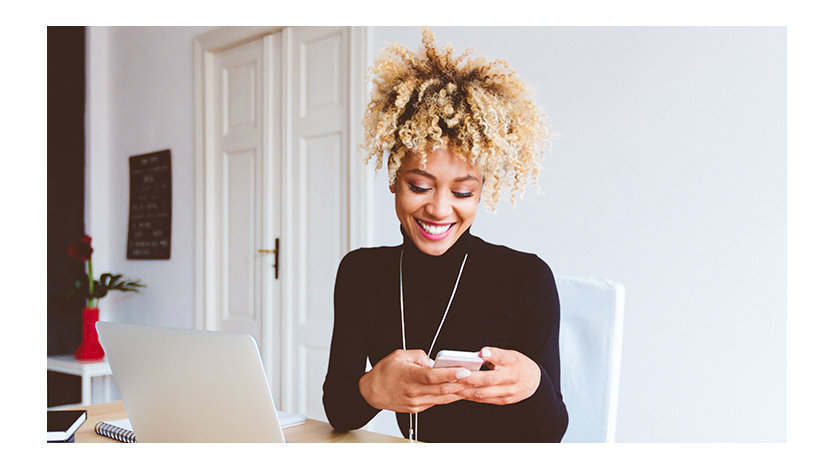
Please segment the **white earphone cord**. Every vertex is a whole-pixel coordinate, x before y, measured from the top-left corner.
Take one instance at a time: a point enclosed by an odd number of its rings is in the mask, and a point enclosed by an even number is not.
[[[434,346],[444,323],[452,302],[455,296],[458,285],[468,256],[467,252],[462,261],[456,281],[451,294],[450,298],[439,326],[434,336],[427,355],[430,357]],[[402,260],[403,262],[403,250],[401,250],[399,266],[401,324],[403,350],[407,350],[406,343],[405,325],[404,314],[403,287]],[[409,414],[409,440],[413,441],[417,440],[417,421],[418,413]]]

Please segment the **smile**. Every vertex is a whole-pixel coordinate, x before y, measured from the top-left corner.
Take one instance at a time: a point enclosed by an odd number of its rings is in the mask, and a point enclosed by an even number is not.
[[[455,223],[440,225],[427,223],[415,218],[417,224],[421,231],[423,236],[432,240],[439,240],[445,238],[451,232],[451,228]]]

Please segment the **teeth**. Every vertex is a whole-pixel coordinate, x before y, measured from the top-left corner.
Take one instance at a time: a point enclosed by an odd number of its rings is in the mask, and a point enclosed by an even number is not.
[[[433,235],[437,235],[441,234],[445,232],[450,228],[452,224],[442,225],[437,226],[435,225],[428,225],[423,223],[417,218],[417,222],[423,230],[424,230],[428,233]]]

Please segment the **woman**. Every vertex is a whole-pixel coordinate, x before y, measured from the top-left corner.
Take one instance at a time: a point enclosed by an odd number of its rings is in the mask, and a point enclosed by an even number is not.
[[[327,416],[334,429],[342,431],[362,427],[381,409],[395,410],[402,435],[429,442],[559,442],[567,428],[567,413],[561,396],[558,341],[559,301],[551,269],[536,256],[485,242],[469,232],[482,198],[493,211],[502,191],[510,191],[513,204],[530,177],[535,185],[542,145],[549,135],[525,87],[504,61],[453,58],[450,45],[438,52],[432,34],[424,28],[422,53],[416,54],[396,44],[385,49],[371,70],[375,87],[365,114],[366,145],[379,170],[387,157],[390,187],[403,236],[402,246],[365,248],[348,253],[340,264],[335,287],[335,322],[323,399]],[[459,367],[431,368],[438,350],[478,351],[486,366],[475,372]],[[366,357],[374,367],[365,373]]]

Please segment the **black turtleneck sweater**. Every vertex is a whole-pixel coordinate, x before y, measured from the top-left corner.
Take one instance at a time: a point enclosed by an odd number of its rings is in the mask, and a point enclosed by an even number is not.
[[[542,371],[539,387],[531,397],[512,405],[491,405],[462,400],[446,405],[437,405],[419,413],[418,439],[427,442],[559,442],[567,429],[568,415],[560,392],[559,329],[559,300],[552,272],[545,262],[536,256],[485,242],[467,231],[444,255],[433,256],[420,252],[403,231],[404,245],[392,247],[362,248],[348,253],[340,263],[335,286],[335,317],[328,369],[324,385],[323,402],[329,422],[339,432],[363,427],[379,410],[369,405],[359,393],[359,380],[365,372],[366,356],[373,365],[394,351],[402,348],[399,295],[399,258],[403,249],[403,293],[407,349],[421,349],[427,353],[443,315],[465,254],[469,254],[451,307],[430,356],[434,360],[439,350],[479,351],[484,345],[517,350],[536,362]],[[407,436],[409,419],[407,413],[397,413],[397,421],[403,436]]]

